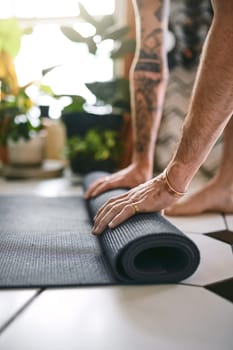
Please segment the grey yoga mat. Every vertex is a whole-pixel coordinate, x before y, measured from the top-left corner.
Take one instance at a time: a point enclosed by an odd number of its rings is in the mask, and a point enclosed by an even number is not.
[[[49,198],[16,195],[0,196],[0,288],[19,287],[45,287],[87,285],[157,283],[169,283],[181,281],[194,273],[198,266],[200,258],[198,248],[191,240],[158,213],[138,214],[113,230],[108,229],[100,236],[96,237],[91,234],[92,220],[93,216],[103,203],[113,196],[122,193],[127,190],[121,189],[107,192],[87,202],[80,196]],[[100,173],[93,173],[84,177],[84,188],[88,188],[93,181],[104,174]]]

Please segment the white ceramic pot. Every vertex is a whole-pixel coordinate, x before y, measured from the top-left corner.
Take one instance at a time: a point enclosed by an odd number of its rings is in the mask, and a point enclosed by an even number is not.
[[[9,140],[7,146],[8,146],[9,162],[11,165],[24,166],[39,166],[43,162],[44,156],[44,136],[40,134],[36,134],[36,135],[31,137],[31,139],[27,140],[26,140],[22,138],[17,141],[11,140]]]

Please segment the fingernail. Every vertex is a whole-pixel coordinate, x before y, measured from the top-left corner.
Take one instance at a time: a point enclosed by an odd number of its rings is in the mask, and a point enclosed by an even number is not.
[[[98,232],[99,227],[97,226],[98,227],[93,227],[92,233],[95,234],[99,233]]]
[[[111,229],[114,225],[112,221],[108,224],[108,225]]]

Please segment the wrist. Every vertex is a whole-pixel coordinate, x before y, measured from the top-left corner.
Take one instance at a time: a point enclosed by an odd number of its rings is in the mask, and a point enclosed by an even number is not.
[[[148,155],[140,154],[133,154],[132,159],[132,163],[141,168],[141,167],[145,169],[146,170],[153,170],[153,160],[152,158],[147,156]]]
[[[175,161],[170,162],[165,170],[167,178],[168,181],[172,188],[173,188],[179,193],[183,193],[187,192],[188,187],[194,175],[191,169],[186,165],[182,163]]]
[[[139,158],[133,158],[131,164],[136,170],[137,168],[137,173],[142,175],[141,176],[144,178],[143,182],[149,180],[153,175],[153,162],[148,161],[144,159],[143,160]]]
[[[182,192],[176,188],[172,185],[168,176],[168,169],[166,168],[162,174],[162,179],[166,187],[167,192],[171,195],[176,198],[179,198],[185,195],[186,191],[182,191]]]

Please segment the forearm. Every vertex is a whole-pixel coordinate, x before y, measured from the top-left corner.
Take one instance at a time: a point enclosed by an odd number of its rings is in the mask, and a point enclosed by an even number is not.
[[[233,51],[233,27],[231,24],[231,19],[226,15],[215,18],[210,30],[204,47],[200,64],[188,112],[183,126],[181,139],[176,152],[172,160],[168,166],[168,171],[170,180],[181,192],[187,187],[195,174],[205,160],[211,149],[225,127],[231,117],[233,109],[233,63],[232,59]]]
[[[135,101],[132,103],[133,119],[134,143],[133,148],[133,161],[139,162],[140,164],[144,163],[153,168],[154,150],[162,113],[162,108],[166,89],[167,81],[162,75],[156,79],[153,77],[146,76],[140,73],[135,72],[134,77],[134,95]]]
[[[130,78],[131,92],[131,100],[134,136],[133,161],[153,169],[154,147],[162,113],[162,109],[168,77],[167,59],[164,45],[165,41],[164,37],[167,29],[168,11],[168,0],[161,1],[151,0],[135,1],[135,9],[137,21],[137,48],[135,58],[131,70]]]

